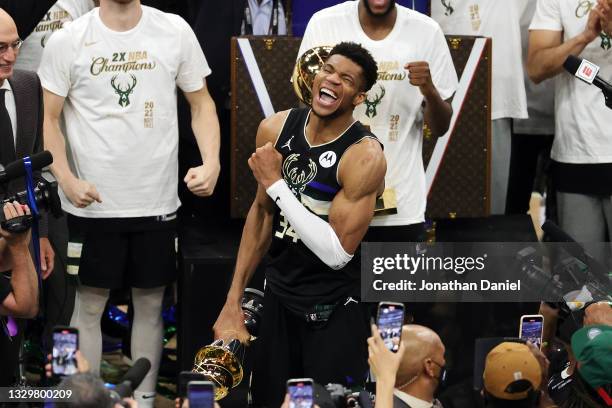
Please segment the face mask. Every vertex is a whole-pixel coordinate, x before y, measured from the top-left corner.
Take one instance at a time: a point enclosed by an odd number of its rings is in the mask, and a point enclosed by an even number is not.
[[[432,360],[433,363],[440,367],[440,371],[439,375],[436,379],[438,380],[438,385],[437,389],[440,390],[445,388],[446,387],[447,377],[447,370],[446,366],[443,366]]]

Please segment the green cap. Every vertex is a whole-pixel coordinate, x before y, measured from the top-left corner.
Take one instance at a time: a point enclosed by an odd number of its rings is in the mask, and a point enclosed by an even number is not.
[[[571,340],[572,349],[579,364],[578,370],[581,376],[591,387],[596,388],[612,383],[612,326],[601,325],[584,327],[574,333]]]

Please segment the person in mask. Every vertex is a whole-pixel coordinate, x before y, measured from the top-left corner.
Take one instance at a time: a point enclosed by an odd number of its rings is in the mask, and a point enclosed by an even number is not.
[[[440,384],[444,382],[446,375],[445,347],[437,333],[426,327],[418,325],[403,325],[400,347],[397,353],[393,353],[386,348],[377,328],[373,325],[372,336],[368,340],[369,361],[370,367],[377,380],[376,396],[377,408],[442,408],[442,404],[434,396]]]

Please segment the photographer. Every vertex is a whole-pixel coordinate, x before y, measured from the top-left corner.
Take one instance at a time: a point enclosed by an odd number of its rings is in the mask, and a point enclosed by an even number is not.
[[[400,347],[397,353],[393,353],[386,348],[377,327],[372,324],[372,337],[368,338],[369,365],[377,380],[376,391],[376,408],[400,407],[415,408],[442,408],[441,403],[433,396],[436,390],[445,377],[445,368],[446,362],[444,358],[445,347],[437,334],[427,327],[416,325],[403,325]]]
[[[35,316],[38,310],[38,283],[35,268],[28,247],[30,240],[30,231],[17,234],[8,233],[0,228],[0,264],[1,272],[12,270],[10,281],[4,274],[0,275],[0,315],[9,315],[15,317],[31,318]],[[5,218],[9,219],[30,214],[29,208],[16,202],[5,204],[3,209]]]
[[[38,282],[34,265],[29,252],[30,231],[17,234],[9,233],[0,228],[0,271],[11,271],[10,278],[0,272],[0,327],[4,330],[0,330],[0,358],[2,362],[0,373],[0,386],[7,386],[13,384],[18,364],[18,350],[21,344],[21,336],[23,331],[19,329],[16,321],[11,317],[33,318],[38,312]],[[3,210],[7,220],[30,213],[29,208],[18,203],[5,203]],[[1,316],[12,316],[7,319]]]
[[[77,365],[78,373],[74,375],[65,377],[58,386],[58,388],[72,391],[74,397],[70,401],[54,405],[54,408],[71,408],[76,406],[80,408],[107,408],[114,407],[118,408],[122,406],[132,408],[138,408],[137,402],[131,398],[124,398],[121,404],[117,403],[113,404],[113,399],[101,378],[89,372],[89,363],[78,349],[75,354]],[[53,375],[52,368],[52,363],[48,363],[45,367],[46,376],[50,379]],[[52,361],[52,355],[48,355],[48,360]]]

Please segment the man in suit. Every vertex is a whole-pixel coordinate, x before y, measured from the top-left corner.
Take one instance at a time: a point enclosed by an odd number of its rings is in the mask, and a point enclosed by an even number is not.
[[[37,74],[13,69],[21,43],[15,23],[9,14],[0,8],[0,163],[5,165],[25,156],[41,151],[43,146],[42,133],[43,116],[42,101],[42,91]],[[10,341],[3,332],[0,332],[0,354],[3,358],[3,375],[12,376],[17,365],[20,339]],[[41,271],[44,279],[50,274],[53,268],[54,253],[47,238],[47,224],[44,219],[40,225]],[[14,180],[7,186],[0,186],[0,195],[23,190],[24,186],[23,180]],[[19,336],[24,332],[20,329]]]
[[[376,326],[372,326],[372,337],[368,338],[369,361],[370,367],[377,380],[376,393],[377,408],[442,408],[441,404],[434,396],[436,390],[446,377],[446,362],[444,357],[445,347],[440,338],[435,332],[426,327],[418,325],[404,325],[402,331],[400,347],[397,353],[392,353],[386,348],[378,330]]]
[[[43,123],[42,90],[37,74],[13,69],[22,42],[19,37],[15,22],[9,14],[0,8],[0,164],[6,165],[20,158],[42,151],[43,145],[42,125]],[[47,221],[44,216],[40,224],[40,230],[41,266],[43,278],[48,277],[53,269],[54,253],[47,237]],[[23,180],[14,180],[2,193],[19,191],[23,190],[24,185]]]

